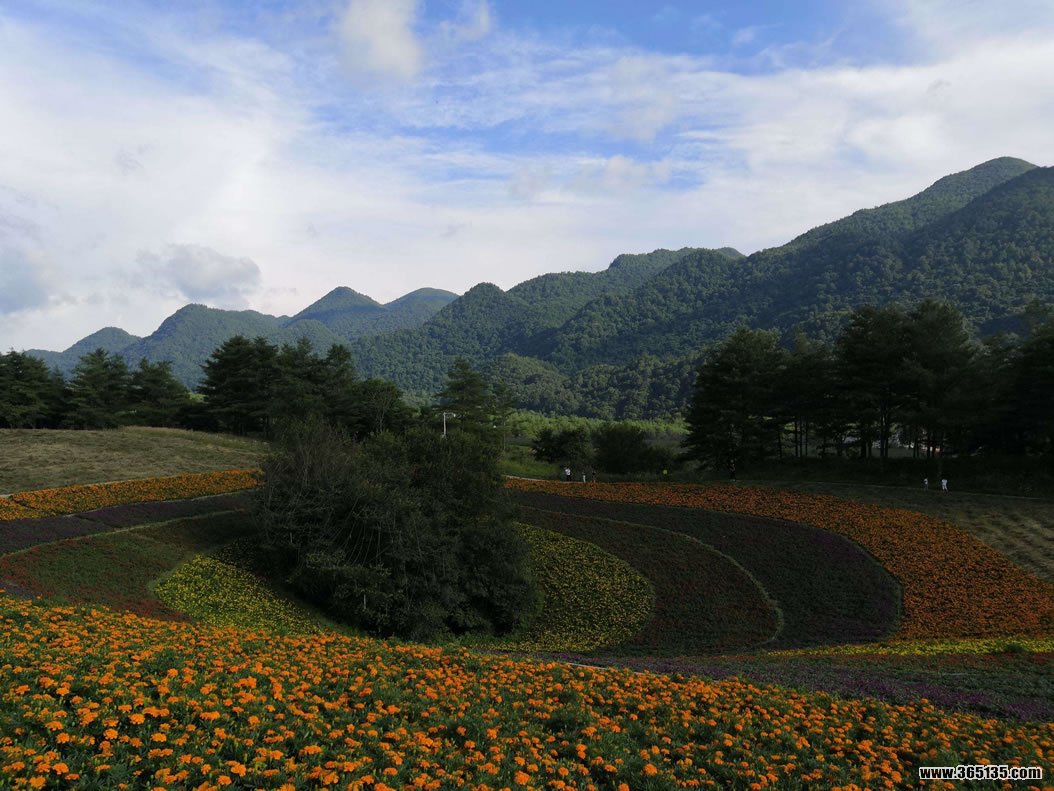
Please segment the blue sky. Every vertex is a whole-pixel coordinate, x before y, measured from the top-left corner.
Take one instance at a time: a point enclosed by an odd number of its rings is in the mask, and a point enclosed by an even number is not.
[[[909,196],[941,176],[1005,154],[1047,165],[1054,114],[1054,3],[1037,0],[862,0],[858,2],[504,2],[500,0],[305,0],[301,2],[182,2],[47,0],[0,5],[0,236],[0,347],[62,348],[103,325],[117,325],[144,335],[185,302],[293,313],[332,288],[344,284],[386,302],[422,285],[462,291],[485,279],[505,288],[544,271],[602,268],[618,254],[666,247],[731,245],[749,253],[861,208]]]

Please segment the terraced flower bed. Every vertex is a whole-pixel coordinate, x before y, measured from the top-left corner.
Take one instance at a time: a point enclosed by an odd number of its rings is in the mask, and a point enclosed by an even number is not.
[[[875,697],[897,705],[914,705],[922,698],[943,709],[977,713],[984,716],[1047,722],[1054,721],[1054,653],[1013,652],[988,654],[898,655],[826,655],[808,654],[782,655],[777,653],[737,657],[624,657],[616,659],[561,654],[562,658],[577,662],[611,664],[649,672],[693,675],[713,679],[740,677],[759,684],[775,684],[807,691],[829,692],[853,698]]]
[[[251,506],[250,493],[225,494],[182,500],[146,502],[115,506],[82,513],[81,517],[113,527],[128,527],[197,516],[222,511],[246,510]]]
[[[920,701],[896,705],[760,686],[733,679],[717,682],[586,668],[331,635],[291,637],[157,621],[106,611],[42,606],[0,598],[0,786],[29,786],[172,787],[302,788],[353,784],[379,791],[398,788],[710,788],[867,786],[897,788],[914,782],[918,766],[989,762],[1044,766],[1054,743],[1054,726],[948,713]]]
[[[649,582],[628,563],[603,550],[595,544],[529,525],[519,525],[529,545],[532,572],[545,597],[542,610],[531,624],[519,635],[497,642],[497,648],[522,651],[588,651],[620,644],[638,632],[651,617],[655,594]]]
[[[107,531],[110,527],[74,516],[59,516],[34,519],[13,520],[0,525],[0,555],[26,549],[37,545]]]
[[[727,485],[706,486],[663,484],[585,484],[508,479],[510,489],[603,501],[683,507],[752,515],[807,524],[844,535],[862,545],[901,583],[903,607],[898,636],[905,638],[930,638],[1043,634],[1054,632],[1054,585],[1034,577],[997,552],[955,526],[928,516],[898,509],[847,502],[828,496]]]
[[[6,508],[0,511],[0,518],[6,519],[79,513],[132,503],[195,498],[246,490],[258,485],[259,470],[246,469],[192,474],[100,484],[90,484],[22,492],[3,499]]]
[[[31,510],[7,497],[0,497],[0,521],[25,518],[34,514]]]
[[[840,535],[801,524],[690,509],[598,501],[519,491],[514,498],[525,505],[587,517],[596,517],[662,528],[684,534],[731,556],[754,576],[782,612],[783,628],[769,647],[797,647],[858,641],[874,641],[894,632],[899,614],[900,587],[887,571],[857,545]]]
[[[251,540],[240,540],[224,546],[213,556],[199,555],[182,564],[156,586],[154,593],[162,603],[174,610],[185,614],[194,622],[217,626],[230,626],[250,629],[269,630],[287,634],[316,633],[323,627],[319,618],[307,609],[279,595],[259,577],[238,565],[238,560],[253,552]]]
[[[655,592],[654,615],[634,637],[621,645],[618,650],[646,653],[682,653],[743,650],[769,641],[779,629],[779,617],[771,602],[750,576],[731,559],[689,538],[649,527],[524,508],[523,518],[536,526],[593,543],[631,565],[653,584]]]
[[[230,541],[252,528],[243,515],[214,516],[161,525],[139,531],[100,534],[86,538],[39,545],[19,553],[0,556],[0,588],[13,584],[23,591],[68,602],[97,604],[123,611],[164,618],[183,618],[180,614],[159,602],[150,589],[152,582],[162,574],[176,567],[193,552]]]

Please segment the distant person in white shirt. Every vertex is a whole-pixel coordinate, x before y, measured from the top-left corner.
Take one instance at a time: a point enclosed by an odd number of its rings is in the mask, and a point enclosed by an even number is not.
[[[924,477],[923,482],[923,488],[924,490],[928,490],[929,480],[928,482],[928,477]]]
[[[948,479],[945,478],[941,480],[941,491],[948,491]]]
[[[570,467],[565,467],[564,472],[565,476],[565,480],[569,482],[572,480],[572,471]]]

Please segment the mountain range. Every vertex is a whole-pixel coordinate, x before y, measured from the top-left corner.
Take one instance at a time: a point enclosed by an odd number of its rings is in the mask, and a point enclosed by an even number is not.
[[[250,311],[221,311],[194,304],[179,310],[147,338],[137,338],[112,327],[98,332],[63,352],[32,352],[67,370],[82,352],[101,346],[130,359],[171,359],[177,376],[192,385],[200,378],[200,365],[217,344],[237,333],[285,342],[307,335],[321,351],[334,341],[349,345],[360,374],[388,378],[410,393],[435,393],[452,361],[460,355],[508,385],[522,405],[546,411],[613,417],[643,417],[675,413],[683,406],[704,347],[744,324],[789,334],[798,327],[819,338],[831,338],[853,307],[936,298],[956,304],[981,335],[1013,327],[1015,319],[1030,301],[1054,302],[1054,169],[1002,157],[941,179],[913,197],[853,214],[807,232],[785,244],[746,256],[733,249],[688,248],[617,257],[605,271],[543,274],[505,291],[485,282],[459,296],[426,288],[384,305],[347,288],[337,289],[293,317],[272,317]]]

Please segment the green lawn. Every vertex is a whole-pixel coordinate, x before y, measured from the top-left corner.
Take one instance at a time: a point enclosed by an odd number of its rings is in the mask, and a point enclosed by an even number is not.
[[[0,430],[0,494],[81,483],[92,483],[257,466],[266,452],[266,444],[258,441],[216,434],[170,429],[129,427],[110,431],[34,430]]]

